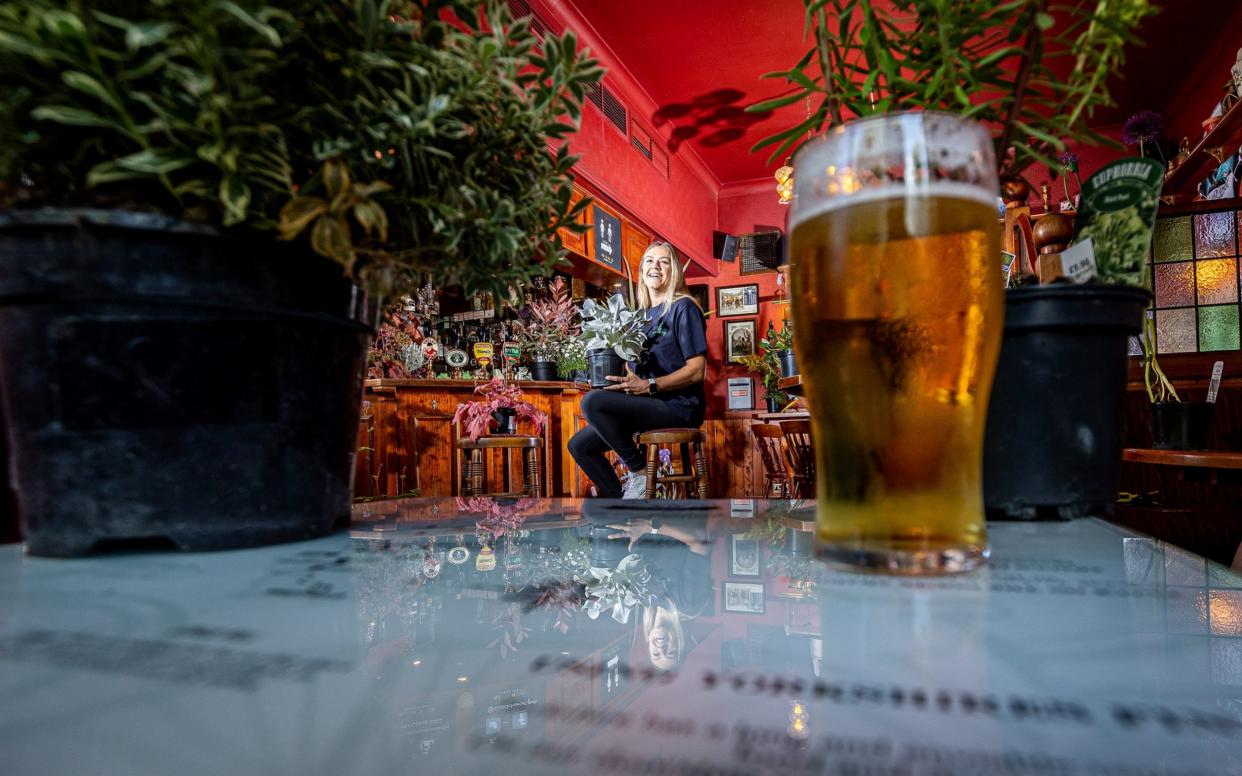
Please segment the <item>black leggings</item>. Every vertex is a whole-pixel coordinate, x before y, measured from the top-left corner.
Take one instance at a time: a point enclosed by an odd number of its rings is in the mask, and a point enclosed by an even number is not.
[[[616,391],[594,390],[585,395],[581,404],[582,412],[589,425],[575,434],[568,442],[568,450],[580,467],[595,485],[600,498],[619,498],[623,492],[620,481],[604,454],[610,449],[615,451],[631,472],[642,473],[645,469],[645,458],[632,439],[635,433],[661,428],[686,426],[687,418],[683,409],[673,406],[658,398],[629,395]]]

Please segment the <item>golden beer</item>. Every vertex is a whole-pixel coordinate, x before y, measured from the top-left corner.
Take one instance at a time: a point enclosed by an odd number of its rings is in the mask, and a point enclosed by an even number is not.
[[[818,540],[821,555],[831,561],[899,573],[932,573],[971,569],[986,558],[981,461],[988,398],[1000,345],[1004,299],[999,259],[1000,237],[993,191],[932,183],[915,196],[899,187],[806,203],[791,215],[791,292],[797,355],[811,416],[817,458]]]

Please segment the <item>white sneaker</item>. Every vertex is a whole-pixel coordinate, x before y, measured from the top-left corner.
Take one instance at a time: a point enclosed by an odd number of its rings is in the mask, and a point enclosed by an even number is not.
[[[625,481],[622,499],[642,499],[646,498],[646,490],[647,478],[646,474],[631,473]]]

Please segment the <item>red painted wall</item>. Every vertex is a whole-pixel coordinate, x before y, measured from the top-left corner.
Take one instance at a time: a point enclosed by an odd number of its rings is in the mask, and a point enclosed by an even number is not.
[[[788,206],[779,205],[774,181],[761,180],[739,184],[727,184],[721,189],[717,202],[718,230],[732,235],[758,231],[766,227],[777,227],[785,231]],[[715,308],[716,288],[754,283],[759,285],[760,312],[756,319],[757,334],[762,338],[770,320],[779,329],[788,310],[787,305],[772,304],[777,288],[778,273],[769,271],[757,274],[742,275],[740,261],[718,263],[719,275],[711,280],[711,305]],[[709,417],[721,417],[727,406],[727,377],[750,376],[741,366],[724,364],[724,321],[745,320],[745,317],[720,318],[713,316],[708,321],[709,364],[707,385]],[[755,375],[755,407],[764,407],[764,393],[759,380]]]

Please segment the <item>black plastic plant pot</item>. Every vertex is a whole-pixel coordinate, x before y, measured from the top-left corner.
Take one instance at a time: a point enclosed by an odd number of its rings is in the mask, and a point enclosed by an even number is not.
[[[556,363],[552,361],[536,361],[531,363],[530,370],[533,380],[540,381],[556,381],[558,378]]]
[[[770,395],[765,397],[766,408],[768,413],[778,413],[783,408],[779,398]]]
[[[984,463],[984,497],[989,517],[1003,519],[1063,519],[1111,512],[1117,493],[1129,337],[1138,334],[1150,294],[1144,289],[1120,286],[1055,284],[1014,288],[1007,290],[1003,341],[987,418]]]
[[[589,526],[589,533],[591,545],[591,567],[613,569],[630,553],[628,538],[616,529],[597,524]],[[619,538],[611,538],[619,534],[623,535]]]
[[[1155,402],[1151,406],[1153,446],[1158,449],[1181,450],[1200,450],[1207,449],[1207,438],[1216,405],[1205,402]]]
[[[96,550],[143,547],[207,550],[255,546],[319,536],[348,521],[365,354],[376,311],[333,263],[291,243],[230,237],[158,215],[105,211],[40,210],[0,212],[0,386],[10,454],[9,474],[28,551],[39,556],[76,556]]]
[[[814,544],[814,536],[813,532],[790,529],[786,532],[785,541],[785,549],[791,556],[800,557],[810,557]]]
[[[594,349],[587,351],[587,356],[589,371],[589,381],[592,388],[601,388],[614,384],[608,380],[607,376],[625,377],[625,362],[611,347],[602,349]]]
[[[795,358],[794,351],[790,350],[778,352],[778,355],[782,377],[791,377],[798,374]]]
[[[501,435],[512,435],[516,433],[516,410],[508,407],[502,407],[490,413],[497,424],[497,427],[494,433]]]

